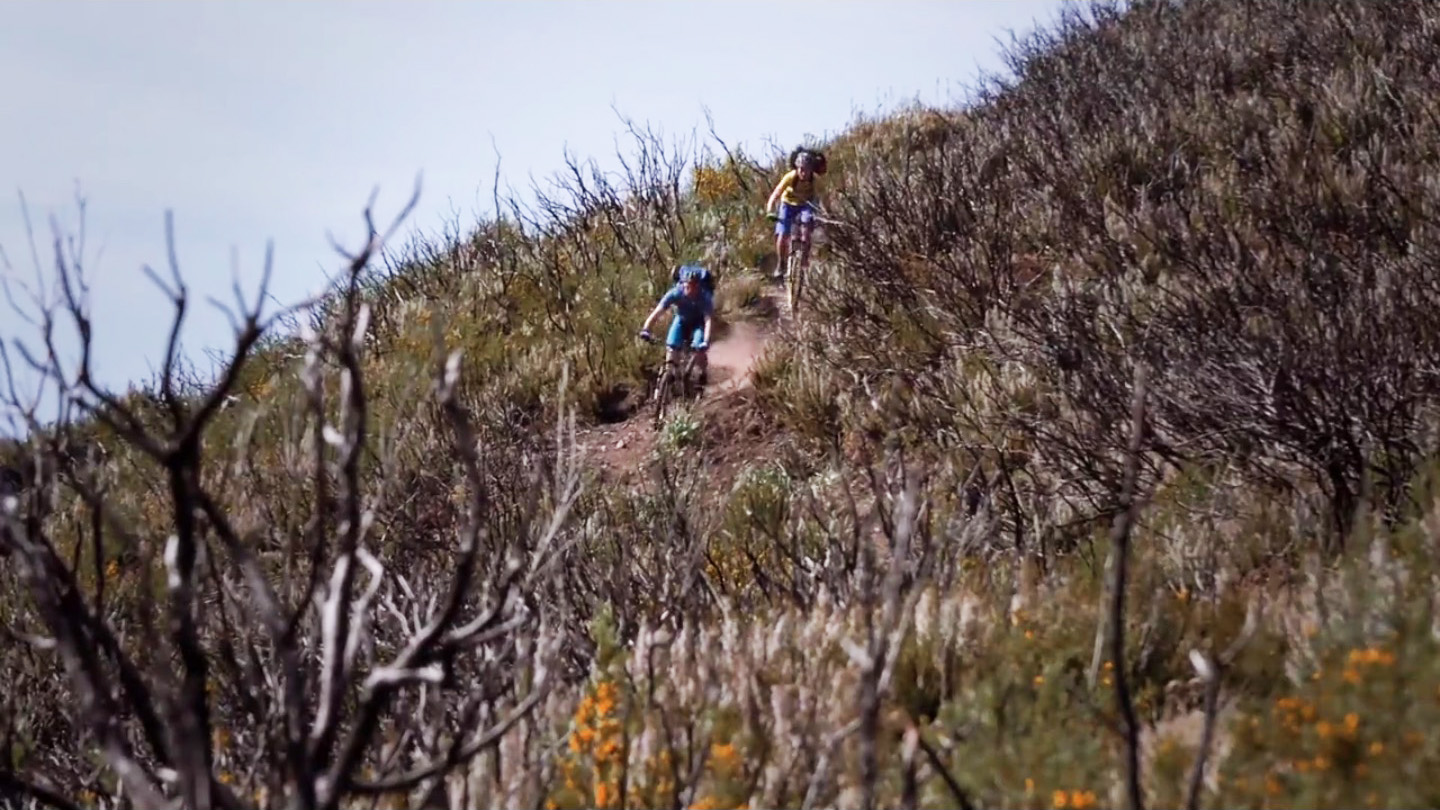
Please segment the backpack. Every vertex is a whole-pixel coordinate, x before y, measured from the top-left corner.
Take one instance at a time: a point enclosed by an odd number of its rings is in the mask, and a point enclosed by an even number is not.
[[[789,159],[789,164],[792,169],[797,168],[799,156],[803,153],[808,153],[813,158],[814,164],[813,170],[815,175],[824,175],[827,170],[827,161],[823,152],[817,149],[812,149],[804,147],[796,147],[791,153]]]
[[[677,285],[692,276],[698,277],[701,288],[707,292],[713,295],[715,288],[715,277],[708,269],[698,265],[676,265],[672,271],[672,279]]]

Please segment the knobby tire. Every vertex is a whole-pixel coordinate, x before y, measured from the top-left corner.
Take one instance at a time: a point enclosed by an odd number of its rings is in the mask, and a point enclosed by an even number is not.
[[[664,414],[671,394],[672,372],[672,364],[667,363],[666,367],[658,381],[659,388],[657,393],[653,418],[653,427],[658,430],[663,422]]]
[[[673,389],[677,382],[675,375],[679,374],[680,395],[688,400],[698,393],[699,387],[693,378],[694,366],[696,354],[693,350],[687,350],[683,360],[672,363],[667,363],[667,367],[659,379],[659,391],[656,399],[653,426],[658,430],[663,423],[664,415],[675,393]]]
[[[787,291],[792,317],[797,316],[804,284],[802,262],[804,258],[808,258],[809,238],[805,233],[807,228],[797,222],[797,231],[789,246],[786,259],[786,279]]]

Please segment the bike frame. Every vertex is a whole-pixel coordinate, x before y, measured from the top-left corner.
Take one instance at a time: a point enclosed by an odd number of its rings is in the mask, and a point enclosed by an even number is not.
[[[653,420],[653,426],[657,429],[661,426],[666,411],[674,394],[673,390],[677,381],[681,388],[681,395],[688,399],[695,393],[693,373],[696,350],[688,344],[683,345],[672,351],[657,382]],[[664,345],[662,341],[652,337],[647,342]]]
[[[808,224],[796,221],[797,229],[791,236],[787,253],[785,276],[789,303],[792,314],[798,313],[799,305],[804,283],[804,271],[808,262],[815,224],[813,210],[812,219]]]
[[[809,258],[809,252],[813,245],[813,235],[815,228],[821,225],[837,225],[842,224],[822,215],[819,206],[811,203],[812,220],[808,226],[797,221],[795,231],[790,235],[785,259],[782,265],[782,271],[786,287],[788,303],[793,316],[797,311],[804,285],[804,271]],[[779,222],[779,214],[770,214],[769,219]]]

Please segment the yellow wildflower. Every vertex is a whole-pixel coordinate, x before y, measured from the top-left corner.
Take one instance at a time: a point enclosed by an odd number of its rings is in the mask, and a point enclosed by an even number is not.
[[[735,745],[728,742],[723,744],[718,744],[712,745],[711,756],[718,768],[725,769],[731,769],[737,762],[738,758]]]

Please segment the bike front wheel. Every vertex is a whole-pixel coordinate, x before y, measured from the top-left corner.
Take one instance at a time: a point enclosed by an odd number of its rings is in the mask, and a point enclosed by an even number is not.
[[[656,394],[652,424],[657,430],[661,425],[671,397],[671,392],[673,375],[671,367],[667,366],[666,370],[662,372],[657,384],[658,386]]]
[[[788,300],[792,315],[798,310],[804,282],[802,264],[802,258],[807,254],[808,242],[797,239],[798,243],[792,243],[790,253],[787,259],[786,282]]]

